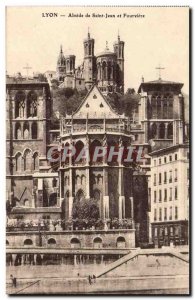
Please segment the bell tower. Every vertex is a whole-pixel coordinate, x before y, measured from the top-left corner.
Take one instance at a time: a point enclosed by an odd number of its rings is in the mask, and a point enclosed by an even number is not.
[[[85,84],[87,89],[90,89],[92,85],[94,80],[95,70],[95,66],[94,47],[95,41],[94,39],[90,37],[90,33],[88,31],[88,35],[87,37],[84,41],[84,72]]]
[[[117,84],[121,92],[124,93],[124,43],[125,42],[120,40],[120,36],[118,33],[118,39],[114,44],[114,52],[116,53],[117,57]]]

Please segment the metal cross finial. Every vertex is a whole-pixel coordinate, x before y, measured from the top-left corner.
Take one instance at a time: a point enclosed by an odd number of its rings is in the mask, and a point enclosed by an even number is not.
[[[88,28],[88,38],[90,38],[90,34],[89,27]]]
[[[28,62],[25,67],[22,68],[25,69],[26,69],[27,75],[27,80],[28,78],[28,71],[33,68],[29,67]]]
[[[108,50],[108,41],[106,41],[106,50]]]
[[[159,70],[159,80],[161,80],[161,70],[165,69],[165,68],[160,66],[160,63],[158,68],[157,66],[156,69]]]

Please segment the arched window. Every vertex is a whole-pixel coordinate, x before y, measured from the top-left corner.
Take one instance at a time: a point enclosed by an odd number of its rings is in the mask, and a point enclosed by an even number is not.
[[[161,98],[159,95],[157,98],[157,118],[162,118],[161,109]]]
[[[16,161],[16,171],[21,172],[22,170],[22,154],[21,153],[17,153],[15,157]]]
[[[94,154],[96,149],[96,151],[99,149],[98,153],[102,152],[101,151],[100,148],[98,148],[96,147],[100,147],[102,146],[100,141],[98,140],[94,140],[90,145],[89,149],[90,155],[90,162],[93,163],[101,163],[103,160],[102,155],[101,157],[97,157],[96,161],[93,161],[93,157],[95,160]]]
[[[51,193],[49,197],[49,207],[53,207],[57,205],[57,193]]]
[[[22,118],[24,117],[25,101],[25,93],[21,91],[22,92],[18,92],[15,97],[15,118],[19,117]]]
[[[78,174],[76,177],[76,184],[79,185],[81,184],[81,178]]]
[[[164,139],[165,137],[165,124],[164,123],[160,123],[159,128],[159,139]]]
[[[96,188],[93,192],[93,198],[98,201],[100,200],[100,195],[101,195],[99,190],[97,189]]]
[[[50,245],[56,245],[56,240],[53,238],[49,238],[47,242],[49,246]]]
[[[108,79],[109,81],[111,78],[111,70],[112,72],[111,66],[111,62],[108,62],[108,77],[107,75]]]
[[[85,185],[86,179],[85,175],[82,175],[81,178],[81,185]]]
[[[24,170],[29,170],[29,171],[31,170],[32,156],[31,151],[30,149],[26,149],[23,156],[24,156]]]
[[[167,137],[168,139],[172,139],[173,137],[173,124],[171,123],[169,123],[167,129]]]
[[[89,45],[89,55],[93,54],[92,53],[92,50],[91,52],[92,48],[90,43]]]
[[[85,197],[83,190],[80,189],[80,191],[79,189],[76,195],[76,199],[79,201],[83,200]]]
[[[168,100],[168,119],[172,119],[173,117],[173,99],[171,95]]]
[[[167,104],[167,98],[165,97],[163,101],[163,118],[166,119],[167,119],[168,115]]]
[[[29,92],[27,99],[27,118],[29,117],[33,117],[37,116],[37,95],[34,91],[30,91],[32,92]]]
[[[153,96],[151,100],[151,106],[152,114],[151,118],[154,119],[158,118],[157,117],[157,107],[156,98]]]
[[[37,139],[37,124],[38,123],[34,122],[32,124],[32,139]]]
[[[107,78],[106,73],[106,62],[104,61],[102,65],[102,80],[107,80],[107,79],[106,76]]]
[[[126,242],[124,237],[118,237],[117,240],[117,248],[126,248]]]
[[[75,145],[76,151],[76,153],[74,157],[75,161],[76,164],[81,163],[85,162],[84,161],[84,158],[82,158],[82,152],[81,152],[84,147],[84,143],[82,141],[78,141]]]
[[[25,240],[24,241],[24,246],[34,245],[33,244],[33,243],[31,239],[27,239]]]
[[[28,122],[25,122],[23,128],[23,133],[24,139],[29,139],[29,126]]]
[[[21,139],[22,138],[21,127],[20,123],[16,123],[15,126],[15,139]]]
[[[156,123],[153,123],[151,127],[151,138],[154,138],[152,139],[157,138],[157,127]]]
[[[34,170],[38,170],[39,168],[39,157],[37,152],[36,151],[33,155],[33,168]]]
[[[9,244],[9,241],[7,239],[6,241],[6,246],[10,245]]]
[[[71,248],[80,248],[81,244],[80,246],[80,242],[79,239],[75,238],[72,238],[70,242],[71,246]]]
[[[96,248],[102,248],[102,239],[100,237],[96,237],[93,242],[94,248],[98,249]]]

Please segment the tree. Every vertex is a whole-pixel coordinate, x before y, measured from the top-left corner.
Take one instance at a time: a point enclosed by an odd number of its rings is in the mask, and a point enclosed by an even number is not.
[[[59,111],[60,115],[64,116],[67,114],[72,114],[78,107],[85,96],[87,92],[87,90],[86,89],[82,91],[77,91],[76,89],[68,88],[54,88],[53,90],[52,88],[53,106],[53,112]]]
[[[73,219],[86,220],[87,222],[91,220],[91,219],[98,220],[100,216],[99,213],[99,208],[97,204],[97,201],[93,199],[83,199],[81,200],[75,200],[74,204],[73,205],[73,211],[72,216],[73,214]]]
[[[119,112],[117,113],[123,114],[124,112],[124,114],[132,119],[134,119],[135,114],[138,110],[138,106],[140,99],[140,95],[136,93],[134,89],[132,88],[128,88],[126,93],[123,95],[116,93],[108,94],[107,99],[111,106]]]

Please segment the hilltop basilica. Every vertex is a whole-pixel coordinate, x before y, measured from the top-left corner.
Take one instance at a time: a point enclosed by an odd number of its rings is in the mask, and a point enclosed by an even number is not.
[[[53,74],[60,83],[60,87],[68,87],[79,90],[82,90],[86,88],[89,90],[95,82],[101,92],[105,95],[110,92],[115,92],[124,93],[124,43],[125,42],[121,41],[119,34],[117,41],[113,45],[113,51],[109,50],[107,43],[105,50],[95,55],[95,40],[91,37],[89,32],[87,38],[83,40],[84,56],[83,63],[79,66],[75,67],[75,62],[76,58],[73,54],[64,56],[62,46],[61,47],[59,55],[57,62],[56,74],[46,73],[47,78],[51,80]]]

